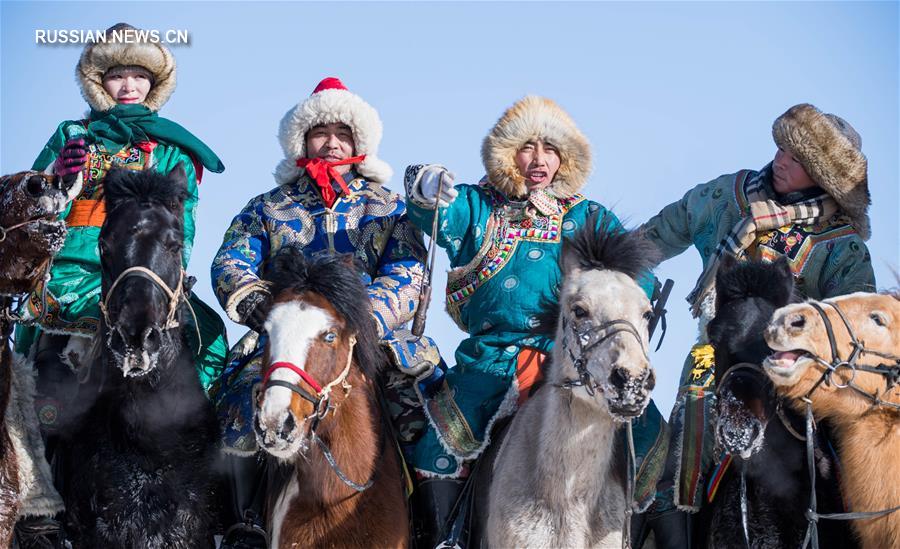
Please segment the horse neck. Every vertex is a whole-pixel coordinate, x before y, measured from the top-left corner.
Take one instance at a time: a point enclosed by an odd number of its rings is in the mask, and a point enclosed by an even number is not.
[[[329,448],[340,470],[353,481],[362,485],[371,478],[377,468],[381,453],[382,435],[382,418],[376,402],[373,381],[365,378],[354,364],[348,379],[352,387],[346,398],[341,396],[342,390],[339,385],[334,390],[339,399],[335,403],[338,407],[321,420],[316,433]],[[327,504],[346,500],[348,496],[357,492],[342,482],[325,458],[323,452],[315,442],[311,442],[307,458],[298,458],[295,462],[296,471],[304,491],[309,496]]]
[[[539,464],[547,478],[562,477],[558,480],[564,485],[582,492],[593,487],[606,490],[603,482],[583,482],[587,479],[610,473],[613,467],[614,449],[618,426],[611,416],[597,401],[604,397],[599,392],[588,400],[584,388],[564,389],[556,386],[568,378],[576,378],[576,371],[568,350],[563,346],[562,329],[557,332],[556,344],[554,348],[551,371],[548,377],[548,385],[545,389],[549,401],[547,413],[541,415],[541,440],[547,450],[538,452]],[[549,486],[558,484],[549,482]]]
[[[832,421],[835,430],[843,472],[841,479],[844,496],[850,501],[850,511],[874,511],[892,507],[900,504],[900,483],[894,481],[893,472],[900,461],[900,422],[896,413],[882,409],[874,410],[857,417],[834,417]],[[888,517],[874,520],[861,530],[872,530],[869,534],[876,535],[887,527],[893,537],[877,538],[875,543],[863,543],[866,547],[888,546],[900,539],[900,510]],[[893,539],[892,543],[884,544],[877,541],[884,542]]]

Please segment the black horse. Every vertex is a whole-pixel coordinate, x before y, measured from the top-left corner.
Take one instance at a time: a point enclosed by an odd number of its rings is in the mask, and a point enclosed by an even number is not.
[[[182,262],[184,201],[187,195],[185,172],[180,166],[166,176],[150,171],[111,170],[103,182],[108,215],[99,235],[102,276],[102,350],[92,364],[88,384],[98,396],[70,436],[65,492],[67,519],[76,547],[112,547],[195,548],[209,545],[211,466],[217,451],[218,429],[212,406],[201,387],[185,332],[195,327],[185,322],[189,315]]]
[[[695,545],[705,547],[750,547],[754,549],[801,547],[807,528],[806,511],[811,493],[806,459],[805,427],[803,418],[781,404],[768,378],[759,367],[770,351],[763,338],[763,331],[775,310],[793,300],[793,278],[785,258],[774,263],[738,262],[726,255],[716,277],[716,314],[707,327],[710,343],[714,346],[717,387],[717,410],[716,437],[718,445],[731,455],[731,464],[725,472],[714,499],[701,512]],[[816,436],[817,495],[821,512],[839,512],[841,504],[834,457],[824,436]],[[855,543],[846,522],[823,521],[820,526],[820,547],[854,547]]]

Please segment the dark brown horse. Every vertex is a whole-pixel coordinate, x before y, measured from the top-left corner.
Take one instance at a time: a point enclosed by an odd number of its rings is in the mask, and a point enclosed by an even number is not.
[[[281,476],[269,487],[268,529],[272,536],[270,547],[406,547],[410,537],[400,461],[379,403],[379,374],[386,363],[369,307],[367,293],[349,257],[325,256],[307,261],[299,250],[286,248],[273,258],[266,277],[273,283],[274,304],[265,325],[269,335],[262,390],[257,395],[254,425],[259,445],[284,465]]]
[[[5,413],[10,401],[12,357],[8,342],[14,323],[12,312],[13,297],[30,291],[39,277],[43,276],[51,258],[63,245],[66,233],[65,223],[56,219],[80,188],[80,179],[64,183],[61,178],[32,171],[26,171],[0,178],[0,255],[3,259],[0,263],[0,413],[0,547],[9,546],[22,497],[19,481],[19,470],[5,420]]]

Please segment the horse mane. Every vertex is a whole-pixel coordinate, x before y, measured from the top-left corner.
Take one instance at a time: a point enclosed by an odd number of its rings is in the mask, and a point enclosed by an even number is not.
[[[716,275],[716,297],[718,304],[754,297],[761,298],[780,307],[786,304],[797,301],[793,278],[786,259],[782,257],[773,263],[758,261],[743,261],[739,262],[730,256],[724,256]]]
[[[584,225],[571,236],[564,239],[559,264],[564,278],[575,269],[588,270],[611,270],[620,272],[636,280],[659,262],[660,250],[641,233],[637,231],[627,231],[615,222],[613,216],[606,216],[599,221],[599,212],[593,212],[587,219]],[[543,299],[539,306],[541,312],[537,316],[538,321],[532,333],[554,336],[560,313],[559,295],[557,290],[552,299]]]
[[[564,239],[561,257],[561,267],[565,275],[575,267],[585,270],[611,270],[620,272],[634,279],[652,268],[658,261],[660,255],[657,247],[638,231],[627,231],[615,222],[611,215],[604,216],[598,226],[599,212],[594,212],[587,219],[584,225],[575,232],[573,236]]]
[[[164,206],[171,210],[176,210],[183,205],[188,196],[184,169],[180,164],[166,175],[152,169],[136,171],[122,168],[114,168],[109,171],[103,182],[103,191],[107,207],[110,211],[125,203],[133,203],[156,204]]]
[[[331,304],[357,338],[357,343],[354,350],[358,365],[368,377],[376,380],[384,365],[386,359],[379,346],[379,340],[367,290],[361,280],[357,266],[351,254],[323,255],[308,259],[297,247],[289,246],[280,249],[265,267],[264,279],[272,284],[273,296],[289,289],[298,293],[309,291],[320,295]]]

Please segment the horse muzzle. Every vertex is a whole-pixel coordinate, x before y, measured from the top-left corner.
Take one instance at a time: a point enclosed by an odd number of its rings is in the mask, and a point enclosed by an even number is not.
[[[730,454],[738,456],[744,459],[748,459],[762,448],[765,431],[768,420],[767,415],[756,405],[748,406],[744,399],[739,398],[729,390],[720,391],[718,402],[718,416],[715,429],[717,443]]]
[[[638,416],[643,412],[650,400],[650,394],[655,385],[655,375],[649,364],[641,369],[638,375],[632,375],[629,369],[616,365],[612,370],[607,381],[602,387],[607,400],[607,404],[611,413],[624,419]]]
[[[156,367],[158,360],[158,354],[151,354],[143,350],[126,348],[125,353],[118,365],[125,377],[141,377],[148,374]]]
[[[277,457],[287,459],[304,450],[308,445],[307,437],[303,435],[300,428],[304,422],[298,423],[290,411],[279,414],[265,414],[258,412],[254,415],[253,426],[258,445],[267,452]]]

